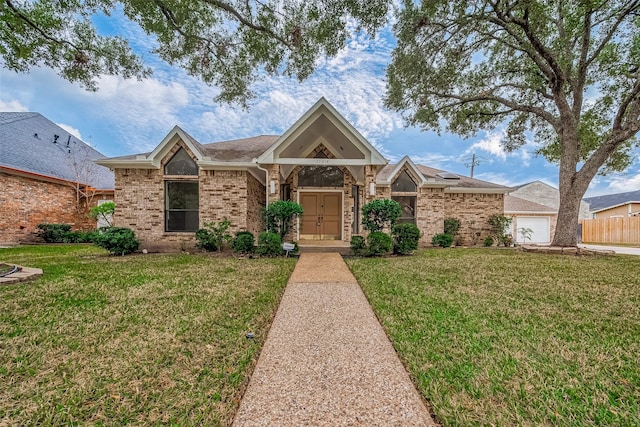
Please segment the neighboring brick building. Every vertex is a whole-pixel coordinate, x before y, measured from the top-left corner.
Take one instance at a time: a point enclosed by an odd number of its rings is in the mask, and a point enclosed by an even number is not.
[[[407,156],[397,164],[391,164],[350,124],[322,97],[318,102],[281,136],[263,136],[203,145],[176,126],[151,153],[98,160],[98,164],[111,168],[115,173],[115,225],[132,228],[141,240],[143,248],[156,249],[165,246],[191,245],[194,241],[194,231],[204,223],[228,218],[232,223],[231,231],[247,230],[257,233],[263,228],[260,213],[265,204],[280,199],[290,199],[303,205],[304,214],[297,224],[293,238],[297,240],[350,240],[351,236],[362,232],[360,210],[364,204],[377,198],[394,198],[403,206],[402,221],[413,222],[423,231],[422,244],[428,244],[434,234],[443,232],[444,217],[456,217],[462,221],[461,233],[465,244],[472,244],[489,233],[487,219],[490,215],[503,213],[503,197],[509,188],[487,182],[464,177],[413,163]]]
[[[0,112],[0,245],[41,241],[36,236],[38,223],[64,223],[72,225],[74,230],[88,230],[96,228],[96,223],[86,216],[89,207],[103,200],[113,200],[114,177],[110,169],[94,164],[93,160],[105,157],[100,153],[38,113]]]

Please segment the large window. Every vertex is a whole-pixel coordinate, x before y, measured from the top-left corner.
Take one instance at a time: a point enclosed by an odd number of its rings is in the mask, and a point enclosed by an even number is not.
[[[409,223],[416,224],[416,196],[392,196],[392,200],[396,201],[400,204],[402,209],[402,213],[397,223]]]
[[[342,187],[344,184],[344,175],[341,169],[335,166],[306,166],[301,168],[298,174],[298,185],[304,187]],[[314,158],[327,158],[326,154],[321,151]]]
[[[196,231],[199,226],[199,187],[197,181],[165,181],[165,231]]]
[[[403,170],[392,184],[391,191],[394,192],[417,192],[417,185],[409,175],[406,170]]]

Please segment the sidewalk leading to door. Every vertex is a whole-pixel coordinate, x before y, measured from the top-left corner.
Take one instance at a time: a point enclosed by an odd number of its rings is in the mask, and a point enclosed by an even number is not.
[[[379,425],[430,426],[435,424],[356,281],[338,253],[303,253],[290,279],[253,375],[234,421],[234,426],[295,425]]]

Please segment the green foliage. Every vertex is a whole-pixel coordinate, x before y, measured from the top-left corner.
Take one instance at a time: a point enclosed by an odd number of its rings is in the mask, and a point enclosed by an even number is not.
[[[402,214],[402,209],[400,204],[396,201],[389,199],[377,199],[365,204],[362,208],[362,224],[364,229],[373,232],[381,231],[386,227],[391,228]]]
[[[421,237],[421,233],[419,229],[415,224],[405,223],[397,224],[392,227],[393,247],[394,253],[400,255],[408,255],[413,253],[413,251],[417,250],[420,237]]]
[[[227,231],[231,224],[231,222],[226,218],[216,224],[215,222],[204,223],[204,228],[197,230],[195,234],[196,240],[196,247],[209,251],[223,250],[224,243],[225,244],[232,241],[232,236]]]
[[[128,228],[120,227],[109,227],[104,229],[99,234],[95,240],[95,244],[105,249],[110,253],[116,255],[125,255],[133,252],[139,248],[139,242],[135,237],[134,231]]]
[[[453,238],[454,237],[449,234],[445,233],[440,233],[433,236],[431,241],[432,245],[447,248],[451,246],[453,242]]]
[[[67,224],[56,224],[42,223],[37,225],[38,230],[38,236],[42,238],[46,243],[60,243],[64,242],[65,233],[69,233],[71,229],[71,225]]]
[[[623,0],[591,1],[534,0],[518,2],[487,2],[483,0],[470,0],[461,2],[433,1],[404,1],[398,11],[394,27],[397,43],[387,70],[388,88],[385,105],[404,114],[409,124],[439,131],[446,123],[446,130],[468,138],[482,131],[506,130],[501,140],[506,151],[518,150],[533,138],[540,147],[538,152],[559,166],[560,208],[554,245],[574,246],[580,198],[596,174],[625,170],[638,144],[635,138],[639,128],[640,90],[638,83],[638,65],[640,61],[640,38],[638,34],[638,18],[640,3]]]
[[[235,238],[233,242],[233,248],[234,252],[241,253],[245,254],[253,252],[254,248],[254,236],[252,232],[246,231],[240,231],[236,233]]]
[[[387,0],[328,0],[321,2],[293,2],[277,0],[269,2],[210,1],[206,0],[172,1],[109,0],[73,1],[34,0],[30,1],[14,1],[0,9],[0,50],[5,68],[25,73],[34,65],[45,65],[55,70],[65,79],[95,90],[99,76],[105,74],[144,78],[151,72],[143,66],[141,57],[133,53],[127,41],[119,37],[100,36],[93,23],[94,17],[124,14],[125,18],[138,25],[157,46],[153,51],[167,63],[180,65],[187,73],[221,89],[216,99],[244,104],[251,95],[250,85],[265,74],[295,76],[301,80],[307,78],[313,71],[319,58],[336,55],[345,44],[352,31],[350,22],[357,21],[359,30],[372,34],[384,24],[391,3]]]
[[[351,250],[353,255],[357,256],[361,256],[366,254],[366,241],[364,236],[358,235],[354,235],[351,237],[350,244]]]
[[[387,254],[391,252],[393,247],[393,242],[392,237],[387,234],[383,232],[379,231],[374,231],[369,234],[367,238],[368,249],[367,250],[367,256],[381,256]]]
[[[499,245],[508,246],[511,244],[512,238],[510,232],[510,226],[513,220],[513,218],[500,214],[494,214],[489,217],[487,221],[491,227],[492,235],[494,239]]]
[[[494,243],[494,238],[489,236],[488,236],[484,238],[483,244],[485,247],[489,247],[493,245]]]
[[[79,231],[70,231],[65,233],[63,239],[63,243],[95,243],[95,242],[99,235],[99,231],[91,231],[87,232]]]
[[[258,245],[256,251],[259,255],[266,256],[278,256],[282,255],[283,251],[282,246],[282,241],[279,234],[271,232],[261,232],[258,237]]]
[[[278,200],[269,204],[265,210],[264,215],[265,218],[267,231],[279,234],[282,241],[292,228],[294,218],[300,217],[303,212],[302,206],[297,203],[289,200]]]
[[[104,221],[108,226],[112,226],[112,217],[115,211],[115,202],[107,202],[91,207],[89,211],[88,216],[96,221]]]
[[[522,228],[518,228],[518,232],[519,232],[524,242],[526,243],[526,241],[531,239],[531,236],[533,232],[534,231],[530,228],[520,227]]]
[[[457,235],[461,225],[461,221],[459,219],[450,217],[444,219],[444,233],[455,237]]]

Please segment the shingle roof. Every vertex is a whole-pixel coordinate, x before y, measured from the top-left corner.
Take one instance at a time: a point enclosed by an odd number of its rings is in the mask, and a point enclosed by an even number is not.
[[[636,201],[640,201],[640,189],[635,191],[627,192],[593,197],[585,198],[583,199],[589,204],[591,212],[614,206],[620,205],[629,202]]]
[[[260,136],[213,143],[203,145],[206,154],[215,160],[225,161],[246,162],[250,161],[264,153],[279,137],[275,135],[260,135]]]
[[[70,181],[79,181],[90,185],[98,189],[114,189],[114,173],[107,168],[96,164],[92,160],[106,158],[102,154],[38,113],[10,112],[0,112],[0,166]],[[54,143],[54,135],[58,135],[57,143]]]
[[[558,212],[551,207],[513,196],[507,194],[504,198],[504,209],[505,213],[520,213],[524,212],[537,213],[556,213]]]
[[[479,188],[488,189],[505,190],[507,187],[497,184],[460,175],[457,175],[459,178],[458,184],[454,187],[467,188]],[[435,177],[437,178],[439,174],[450,174],[452,173],[442,170],[433,168],[423,165],[417,165],[418,169],[427,177]]]

